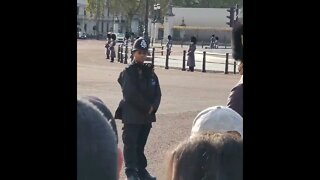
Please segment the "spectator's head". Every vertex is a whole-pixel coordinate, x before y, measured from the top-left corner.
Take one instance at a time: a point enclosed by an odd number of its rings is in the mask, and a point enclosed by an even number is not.
[[[132,51],[134,58],[134,60],[138,63],[142,63],[146,60],[148,52],[148,46],[147,41],[143,38],[142,37],[138,39],[134,42]]]
[[[212,38],[213,37],[216,35],[212,34]]]
[[[102,100],[97,97],[93,96],[83,96],[81,99],[87,100],[95,106],[96,106],[98,110],[102,112],[103,116],[107,119],[111,126],[116,136],[116,140],[118,144],[118,136],[117,129],[116,125],[115,120],[111,112]]]
[[[167,180],[243,180],[243,144],[241,139],[227,133],[211,133],[204,135],[198,135],[179,144],[178,147],[169,154],[167,170]]]
[[[172,39],[171,35],[168,35],[168,40],[171,40]]]
[[[241,23],[237,23],[233,29],[232,32],[232,55],[235,60],[238,61],[238,69],[240,74],[242,75],[243,73],[243,24]]]
[[[101,179],[115,180],[118,178],[117,175],[118,152],[115,135],[110,125],[97,108],[87,101],[83,100],[77,100],[77,180],[103,180]]]
[[[226,133],[224,132],[230,133],[234,133],[239,134],[243,139],[243,118],[235,111],[228,107],[224,106],[214,106],[206,109],[200,112],[193,121],[191,133],[191,137],[197,134],[210,133]]]

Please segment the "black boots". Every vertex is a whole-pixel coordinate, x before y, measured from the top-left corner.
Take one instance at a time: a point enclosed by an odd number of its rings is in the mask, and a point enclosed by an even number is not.
[[[138,173],[138,174],[140,178],[140,180],[156,180],[156,177],[155,177],[151,175],[150,174],[146,169],[141,169],[143,170],[139,170]]]
[[[139,177],[137,172],[138,172],[136,168],[130,169],[132,168],[127,168],[125,171],[126,176],[127,176],[126,180],[141,180]]]
[[[150,174],[146,169],[139,170],[135,169],[126,169],[125,174],[126,172],[127,179],[125,180],[156,180],[156,177],[155,177],[151,175]]]

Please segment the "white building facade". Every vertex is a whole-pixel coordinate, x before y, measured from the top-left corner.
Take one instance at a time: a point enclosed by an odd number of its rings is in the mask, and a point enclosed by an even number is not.
[[[99,34],[106,35],[108,31],[109,32],[116,32],[125,33],[125,25],[126,21],[124,17],[120,14],[115,15],[111,13],[110,13],[108,8],[106,8],[104,13],[104,17],[100,19],[98,19],[97,24]],[[95,35],[96,31],[94,30],[94,26],[96,26],[96,22],[91,18],[90,19],[90,14],[85,10],[86,6],[87,5],[86,0],[77,0],[77,31],[85,32],[89,35]],[[135,34],[138,30],[139,23],[138,22],[138,17],[134,17],[131,24],[131,29]]]

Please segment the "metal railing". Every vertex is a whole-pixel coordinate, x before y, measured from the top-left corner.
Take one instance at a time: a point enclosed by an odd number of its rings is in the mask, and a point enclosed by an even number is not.
[[[195,58],[195,62],[202,63],[202,67],[201,72],[207,72],[207,65],[212,64],[223,64],[225,65],[224,70],[224,74],[229,74],[229,65],[233,65],[233,73],[236,74],[236,61],[233,59],[229,57],[229,53],[215,53],[203,51],[196,51],[193,53],[198,54],[202,54],[202,60],[196,59]],[[162,47],[155,47],[149,48],[150,55],[147,56],[147,60],[145,61],[150,61],[154,66],[154,62],[158,59],[163,59],[164,52],[166,52],[164,67],[165,69],[169,69],[169,61],[182,61],[182,66],[181,70],[184,71],[186,70],[186,50],[183,50],[182,54],[182,60],[181,58],[177,59],[177,58],[170,57],[170,54],[174,52],[177,53],[176,51],[171,51],[169,54],[168,50],[164,50],[164,46],[160,46]],[[133,47],[129,47],[122,44],[123,45],[118,45],[118,62],[126,64],[128,63],[128,59],[129,57],[132,61],[133,60],[133,56],[131,52],[132,48]],[[208,60],[207,57],[212,57],[223,58],[224,60],[223,62],[219,61]],[[156,56],[159,52],[161,56]]]

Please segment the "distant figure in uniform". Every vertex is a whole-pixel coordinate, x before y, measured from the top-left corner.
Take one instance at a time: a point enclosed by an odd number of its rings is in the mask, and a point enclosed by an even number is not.
[[[111,41],[111,35],[109,32],[107,35],[107,40],[105,46],[105,51],[106,59],[109,59],[110,51],[109,49]]]
[[[214,33],[210,39],[210,47],[211,49],[215,48],[215,36]]]
[[[129,47],[130,36],[129,32],[126,32],[125,34],[125,38],[123,43],[124,47],[125,54],[126,58],[128,53],[128,47],[129,49],[128,45]]]
[[[217,37],[215,37],[215,48],[218,49],[218,42],[219,38]]]
[[[116,35],[114,34],[111,35],[112,41],[110,45],[110,49],[109,47],[110,51],[111,61],[109,62],[114,62],[114,59],[116,55],[115,51],[116,39]]]
[[[132,31],[130,39],[131,43],[131,47],[133,47],[133,44],[135,40],[134,37],[135,35]]]
[[[125,34],[125,38],[124,43],[127,47],[128,46],[130,39],[130,35],[127,31]]]
[[[150,175],[146,169],[147,165],[147,160],[144,153],[144,150],[152,124],[152,122],[156,122],[156,113],[161,101],[161,91],[158,78],[154,71],[152,64],[144,64],[148,50],[148,44],[144,38],[140,38],[135,41],[132,51],[133,53],[133,62],[120,73],[118,81],[121,86],[123,97],[117,111],[121,112],[120,117],[122,119],[123,127],[123,131],[122,138],[124,146],[123,150],[125,162],[125,173],[127,177],[127,180],[155,180],[156,178]],[[115,112],[117,117],[119,113]]]
[[[172,45],[172,39],[171,35],[168,35],[168,41],[166,45],[167,52],[169,55],[170,57]]]
[[[192,36],[191,39],[189,47],[187,53],[188,57],[187,62],[187,66],[189,66],[188,72],[189,71],[193,72],[194,71],[195,63],[195,57],[194,53],[196,49],[196,44],[197,40],[196,37]]]

